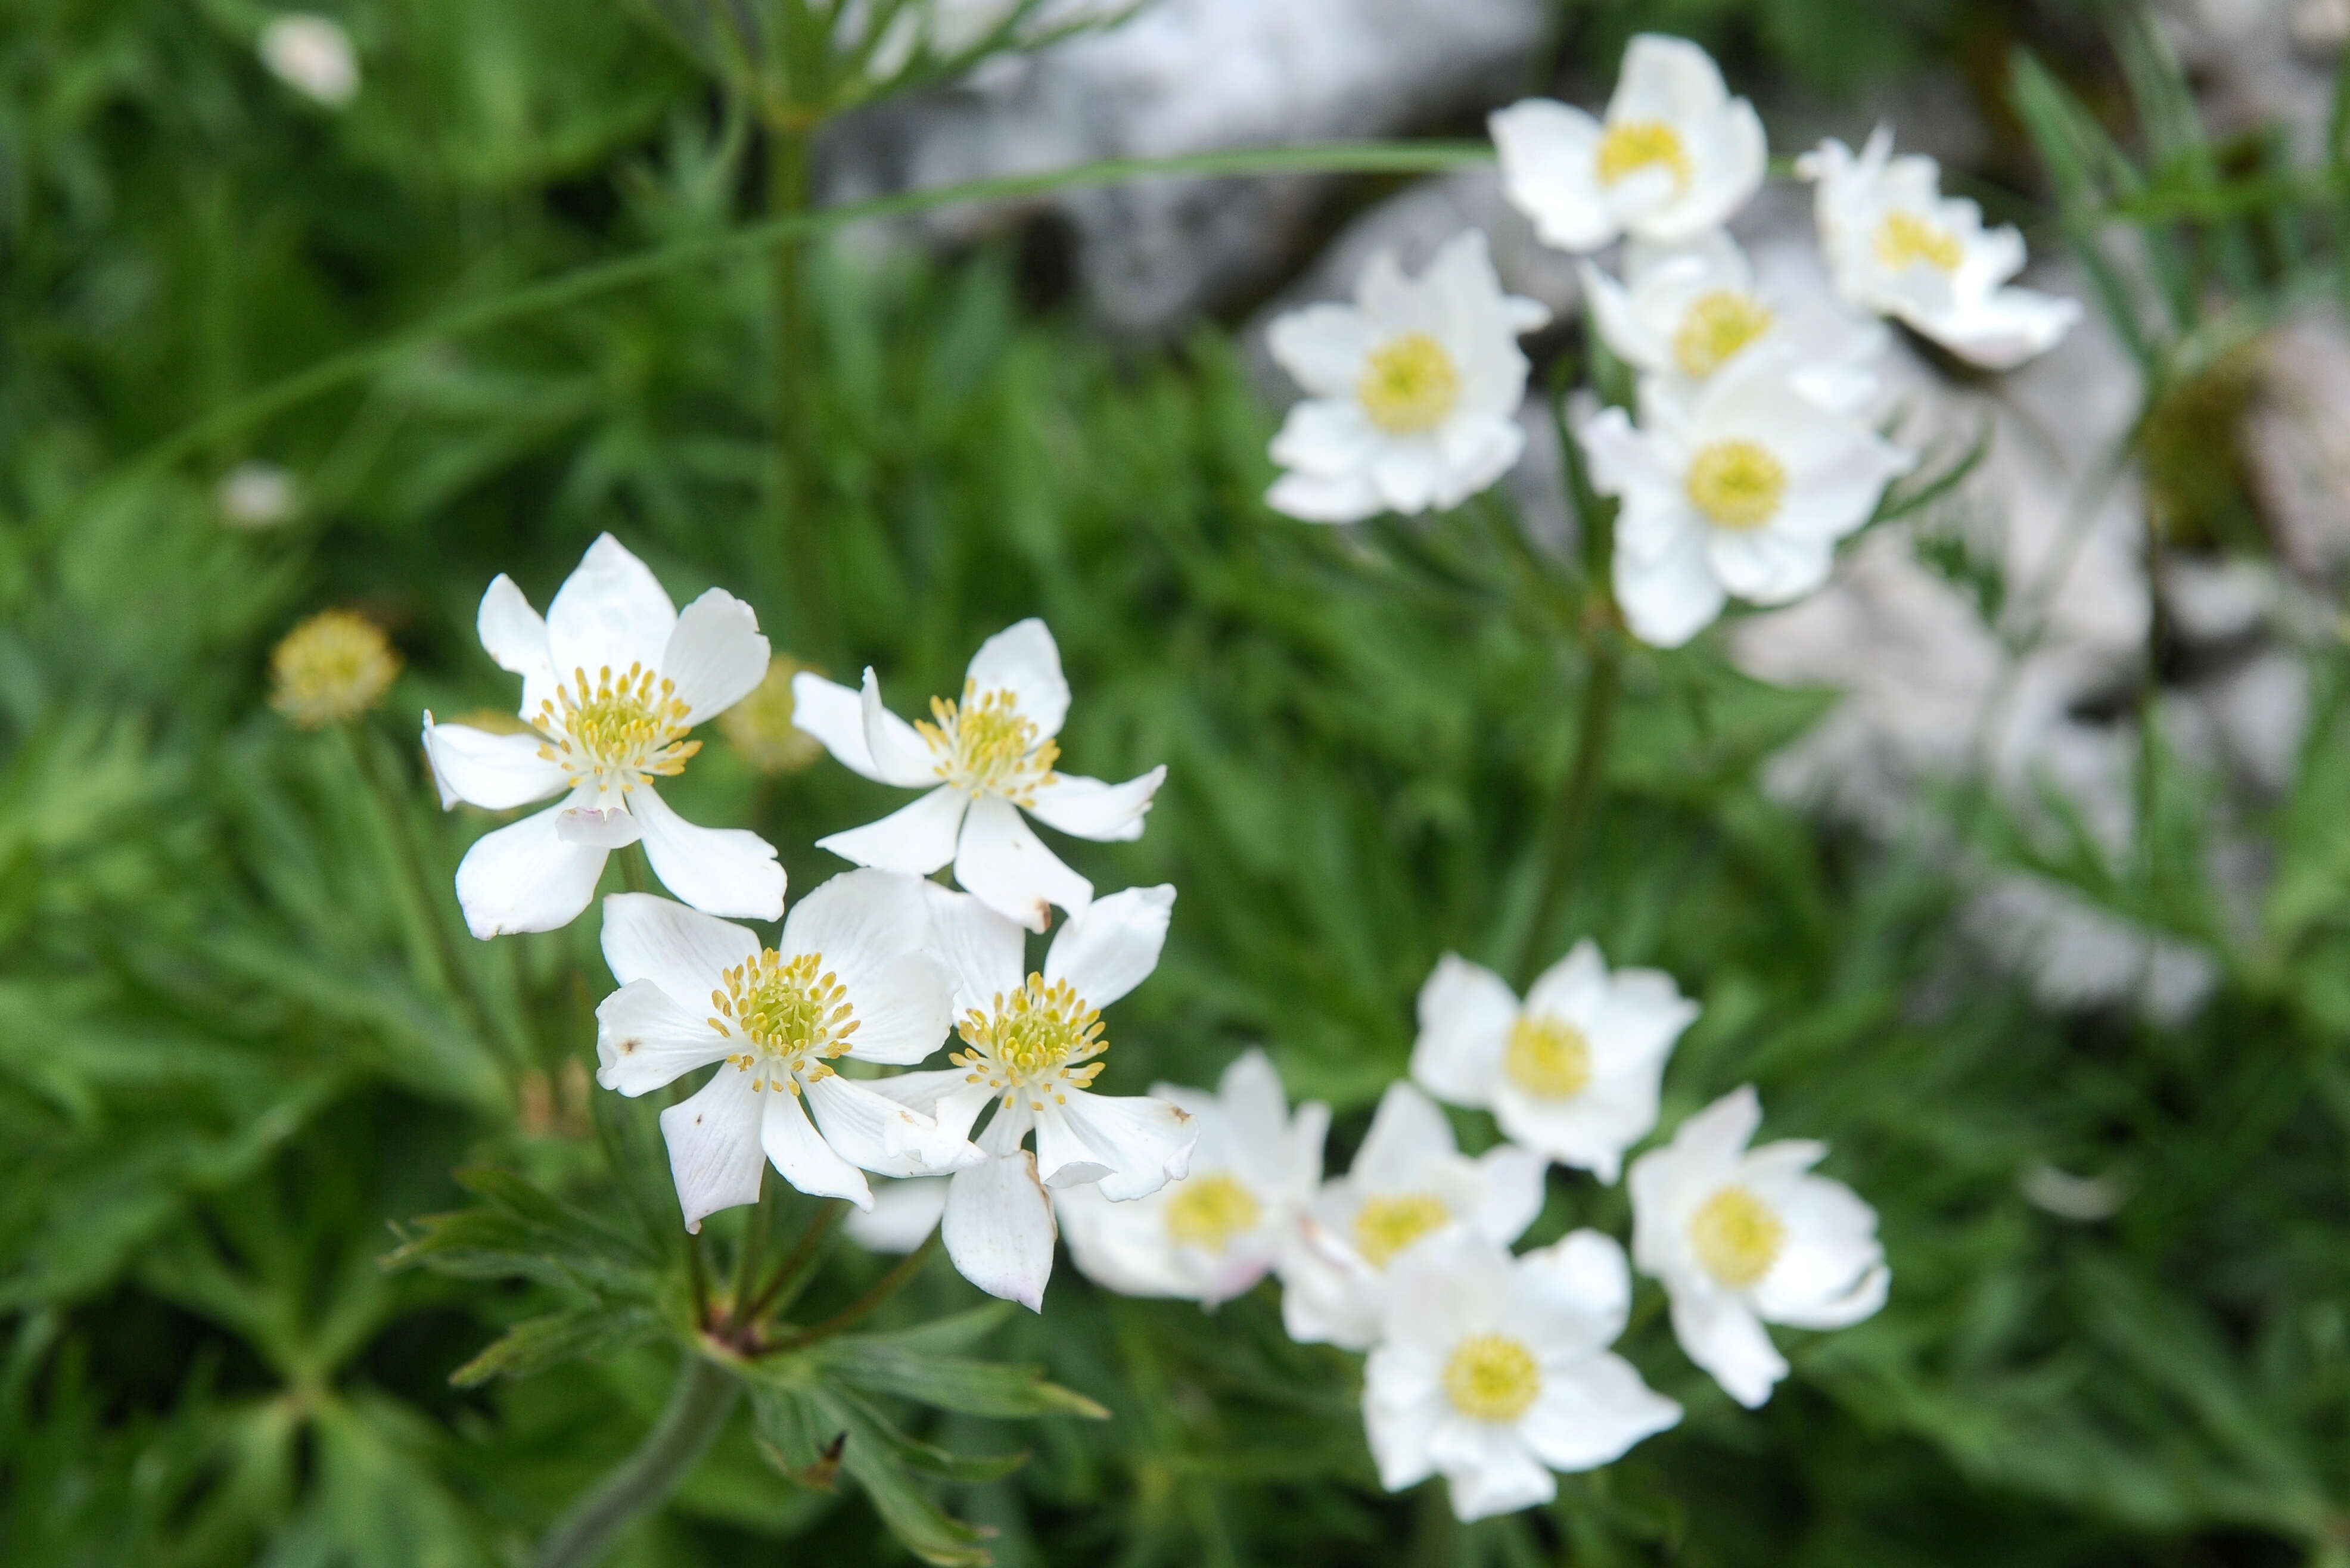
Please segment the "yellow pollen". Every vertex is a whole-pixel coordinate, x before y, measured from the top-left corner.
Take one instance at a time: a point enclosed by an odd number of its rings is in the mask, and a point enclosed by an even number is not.
[[[1172,1187],[1164,1220],[1170,1239],[1176,1242],[1220,1253],[1240,1236],[1256,1228],[1262,1217],[1262,1207],[1253,1194],[1228,1173],[1218,1171],[1194,1176]]]
[[[303,620],[276,647],[271,659],[272,704],[300,728],[314,729],[351,720],[373,706],[398,673],[401,660],[380,628],[366,617],[345,610],[328,610]]]
[[[1773,320],[1771,310],[1753,296],[1731,290],[1718,290],[1701,296],[1690,307],[1673,338],[1673,353],[1681,370],[1694,380],[1709,379],[1738,353],[1769,330]]]
[[[1684,486],[1690,501],[1717,526],[1736,530],[1752,530],[1767,524],[1778,511],[1786,485],[1786,468],[1773,453],[1758,443],[1742,439],[1733,439],[1707,445],[1697,453],[1688,471]]]
[[[846,1053],[859,1023],[836,974],[824,969],[821,954],[805,954],[787,960],[770,948],[723,972],[724,991],[711,993],[718,1014],[708,1021],[724,1035],[743,1035],[756,1049],[726,1058],[744,1070],[764,1062],[772,1070],[762,1077],[779,1088],[796,1073],[815,1083],[833,1072],[824,1062]]]
[[[1376,1267],[1382,1268],[1412,1243],[1449,1221],[1451,1212],[1441,1199],[1430,1193],[1405,1193],[1370,1198],[1360,1207],[1354,1224],[1357,1251]]]
[[[1962,245],[1954,234],[1941,226],[1908,212],[1892,212],[1881,219],[1875,239],[1875,251],[1881,264],[1898,272],[1920,262],[1945,273],[1956,272],[1963,258]]]
[[[674,776],[701,748],[701,742],[683,740],[691,727],[687,705],[674,694],[674,683],[634,664],[617,680],[607,665],[592,684],[585,669],[575,669],[573,683],[559,685],[553,699],[544,700],[531,724],[543,738],[539,756],[560,764],[574,784],[591,782],[626,793],[645,774]]]
[[[1054,741],[1041,738],[1035,722],[1019,712],[1016,693],[1003,689],[980,695],[974,683],[967,680],[960,703],[933,697],[931,704],[936,723],[916,720],[916,726],[935,756],[934,770],[941,779],[975,796],[995,795],[1024,807],[1033,805],[1035,790],[1052,782],[1059,748]]]
[[[1660,164],[1671,171],[1678,190],[1687,190],[1692,175],[1691,161],[1679,136],[1669,125],[1659,120],[1626,120],[1610,123],[1602,138],[1596,153],[1596,171],[1601,183],[1611,185],[1634,173]]]
[[[750,694],[722,713],[716,721],[727,740],[752,767],[763,774],[777,775],[802,771],[824,754],[821,742],[794,726],[793,677],[806,667],[788,655],[774,654],[766,675]]]
[[[1461,394],[1460,376],[1451,356],[1436,339],[1425,333],[1410,332],[1392,339],[1371,353],[1357,386],[1357,398],[1372,422],[1396,434],[1421,433],[1440,426],[1452,413]]]
[[[1577,1026],[1558,1018],[1522,1015],[1511,1028],[1503,1064],[1504,1074],[1518,1087],[1536,1099],[1565,1100],[1577,1096],[1588,1085],[1592,1075],[1588,1039]]]
[[[1689,1221],[1689,1238],[1703,1266],[1721,1282],[1732,1288],[1747,1288],[1764,1277],[1779,1256],[1785,1241],[1785,1226],[1776,1214],[1747,1189],[1734,1185],[1721,1189],[1697,1210]]]
[[[1484,1333],[1463,1339],[1448,1360],[1443,1374],[1443,1388],[1455,1407],[1473,1420],[1493,1423],[1513,1423],[1531,1407],[1542,1389],[1542,1377],[1534,1356],[1522,1342],[1503,1335]]]
[[[1031,973],[1021,989],[994,998],[992,1011],[971,1010],[957,1030],[970,1050],[951,1054],[950,1060],[967,1070],[970,1082],[985,1082],[1012,1099],[1012,1091],[1027,1091],[1033,1106],[1042,1107],[1035,1096],[1085,1088],[1102,1069],[1098,1058],[1107,1048],[1097,1010],[1090,1008],[1065,981],[1047,985],[1039,973]]]

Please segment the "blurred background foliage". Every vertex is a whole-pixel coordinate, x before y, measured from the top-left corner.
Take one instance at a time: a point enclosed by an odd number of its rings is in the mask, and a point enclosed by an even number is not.
[[[1461,1529],[1435,1492],[1379,1494],[1359,1435],[1354,1358],[1285,1342],[1270,1285],[1219,1312],[1106,1296],[1062,1266],[1041,1320],[1011,1322],[990,1343],[1111,1409],[1106,1427],[944,1417],[929,1435],[957,1451],[1035,1451],[1015,1474],[942,1487],[1004,1563],[2350,1564],[2350,659],[2321,651],[2305,763],[2261,829],[2278,871],[2266,908],[2232,911],[2202,877],[2211,796],[2147,726],[2140,840],[2125,857],[2026,829],[1963,791],[1918,843],[1872,847],[1766,799],[1756,770],[1833,701],[1744,680],[1712,652],[1635,661],[1595,828],[1548,927],[1538,846],[1568,768],[1585,666],[1551,599],[1512,590],[1492,507],[1355,540],[1266,514],[1268,410],[1220,324],[1169,346],[1108,342],[1034,286],[1013,243],[935,261],[854,234],[810,254],[780,449],[766,269],[713,263],[407,353],[348,386],[143,468],[137,453],[276,379],[461,304],[646,245],[717,234],[761,210],[757,142],[643,15],[553,0],[365,0],[342,8],[369,74],[347,112],[322,112],[263,74],[244,0],[17,0],[0,22],[0,1555],[12,1564],[486,1564],[509,1561],[648,1426],[671,1375],[667,1352],[639,1345],[539,1376],[457,1387],[450,1376],[548,1293],[382,1268],[398,1226],[463,1202],[453,1168],[504,1167],[617,1215],[652,1109],[591,1090],[594,927],[482,946],[464,936],[446,878],[487,815],[436,809],[413,742],[417,710],[466,715],[513,701],[471,632],[481,587],[504,569],[541,604],[598,530],[617,532],[683,597],[716,582],[754,602],[782,649],[838,675],[871,661],[899,693],[949,690],[978,639],[1026,614],[1049,620],[1079,694],[1065,751],[1087,774],[1170,773],[1144,841],[1072,852],[1102,886],[1173,879],[1182,892],[1165,967],[1115,1018],[1107,1088],[1208,1082],[1250,1043],[1338,1111],[1335,1168],[1409,1053],[1412,994],[1448,947],[1521,974],[1587,932],[1617,961],[1667,966],[1706,1007],[1669,1072],[1667,1120],[1753,1080],[1775,1130],[1832,1140],[1832,1168],[1879,1206],[1898,1283],[1880,1318],[1792,1348],[1799,1374],[1763,1411],[1742,1412],[1678,1358],[1647,1285],[1627,1350],[1690,1418],[1535,1513]],[[1955,57],[2018,137],[2071,213],[2220,173],[2151,145],[2106,35],[2083,15],[1931,0],[1603,0],[1562,17],[1569,66],[1586,70],[1635,26],[1688,29],[1762,79],[1847,93]],[[2221,957],[2221,989],[2191,1023],[2043,1013],[1954,934],[1950,835]],[[862,1501],[795,1484],[762,1461],[743,1412],[682,1492],[622,1544],[629,1564],[903,1560]],[[2209,368],[2203,315],[2333,276],[2327,246],[2229,248],[2240,207],[2146,228],[2168,294],[2141,327],[2158,397]],[[886,794],[831,766],[773,776],[718,735],[678,786],[690,817],[756,826],[806,891],[836,868],[809,841],[879,813]],[[341,604],[380,619],[408,663],[383,710],[350,729],[299,732],[265,706],[268,649],[302,614]],[[2130,1195],[2108,1222],[2072,1223],[2026,1203],[2018,1174],[2040,1164],[2111,1175]],[[295,515],[266,531],[224,525],[214,483],[256,457],[301,476]],[[1581,1222],[1627,1231],[1622,1194],[1557,1173],[1538,1240]],[[910,1324],[981,1300],[939,1263],[887,1312]],[[803,1311],[850,1300],[883,1265],[841,1246]],[[2052,63],[2011,100],[2019,45]]]

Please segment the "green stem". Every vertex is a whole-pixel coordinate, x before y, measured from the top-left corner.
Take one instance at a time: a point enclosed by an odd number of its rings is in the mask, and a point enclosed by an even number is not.
[[[737,1318],[745,1324],[756,1321],[771,1310],[778,1310],[792,1298],[785,1295],[786,1289],[798,1281],[826,1235],[847,1205],[843,1199],[825,1199],[798,1241],[764,1288]]]
[[[813,450],[803,369],[806,353],[806,235],[794,231],[775,240],[772,261],[773,311],[771,353],[774,466],[771,500],[774,524],[784,545],[794,612],[793,645],[810,657],[822,658],[831,650],[829,579],[806,474],[806,455]],[[772,223],[806,215],[812,194],[811,133],[796,125],[776,124],[767,133],[768,213]]]
[[[910,1281],[939,1246],[943,1227],[934,1229],[920,1248],[909,1254],[876,1284],[847,1308],[808,1329],[786,1337],[769,1348],[774,1352],[797,1349],[843,1332],[879,1307]]]
[[[762,1164],[759,1199],[750,1220],[731,1295],[729,1330],[747,1323],[749,1314],[743,1310],[754,1286],[763,1259],[767,1234],[772,1227],[775,1206],[774,1171],[771,1164]]]
[[[567,1511],[544,1538],[533,1560],[534,1568],[583,1568],[598,1560],[619,1531],[667,1499],[690,1472],[724,1424],[739,1391],[733,1376],[713,1363],[690,1351],[664,1411],[636,1450]]]
[[[1604,772],[1620,684],[1621,650],[1614,635],[1603,632],[1594,639],[1575,754],[1565,788],[1550,823],[1544,847],[1544,877],[1543,889],[1526,931],[1520,967],[1523,978],[1530,983],[1546,950],[1543,945],[1557,916],[1581,853],[1591,811]]]

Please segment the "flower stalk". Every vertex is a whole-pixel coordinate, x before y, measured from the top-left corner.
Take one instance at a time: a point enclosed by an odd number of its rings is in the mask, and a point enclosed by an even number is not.
[[[532,1568],[581,1568],[597,1562],[619,1531],[665,1501],[691,1472],[725,1422],[740,1390],[733,1376],[699,1354],[689,1353],[660,1418],[637,1449],[559,1519],[541,1542]]]

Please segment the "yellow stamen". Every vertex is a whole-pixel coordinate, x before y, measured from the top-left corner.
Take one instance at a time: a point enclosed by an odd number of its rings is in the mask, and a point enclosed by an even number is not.
[[[1699,298],[1689,309],[1676,333],[1672,346],[1676,360],[1684,373],[1695,380],[1709,379],[1739,352],[1767,332],[1773,322],[1772,311],[1753,296],[1731,290],[1716,290]]]
[[[708,1021],[728,1038],[739,1031],[754,1049],[724,1058],[741,1069],[763,1067],[758,1084],[797,1093],[800,1077],[813,1084],[833,1074],[826,1060],[846,1054],[860,1023],[836,973],[825,969],[821,953],[808,953],[787,960],[770,948],[723,972],[724,992],[712,991],[712,1003],[728,1023],[714,1016]]]
[[[1173,1187],[1164,1212],[1168,1235],[1176,1242],[1220,1254],[1238,1237],[1256,1228],[1262,1218],[1262,1206],[1253,1193],[1227,1172],[1217,1171],[1195,1175]]]
[[[313,616],[297,625],[276,647],[270,660],[273,681],[272,704],[300,728],[314,729],[348,721],[372,708],[396,676],[402,661],[380,628],[366,617],[346,610],[328,610]]]
[[[1532,1406],[1542,1389],[1542,1377],[1534,1356],[1522,1342],[1503,1335],[1487,1334],[1470,1336],[1460,1344],[1447,1362],[1443,1375],[1443,1388],[1456,1408],[1472,1419],[1491,1423],[1513,1423]]]
[[[1688,1229],[1691,1244],[1703,1266],[1721,1282],[1734,1289],[1752,1286],[1767,1273],[1783,1251],[1786,1235],[1784,1224],[1770,1208],[1746,1188],[1732,1185],[1718,1191],[1690,1217]]]
[[[1787,482],[1786,468],[1773,452],[1757,443],[1739,438],[1712,443],[1699,452],[1691,462],[1684,483],[1690,501],[1717,526],[1742,531],[1759,528],[1769,523],[1780,507]]]
[[[1441,1199],[1430,1193],[1405,1193],[1367,1198],[1357,1213],[1353,1230],[1357,1251],[1376,1267],[1383,1268],[1407,1247],[1450,1220],[1450,1210]]]
[[[1659,120],[1624,120],[1610,123],[1601,140],[1596,155],[1596,171],[1601,183],[1611,185],[1641,170],[1662,165],[1673,174],[1677,190],[1687,190],[1692,176],[1692,163],[1679,136],[1669,125]]]
[[[1592,1075],[1589,1040],[1576,1025],[1556,1018],[1522,1015],[1511,1028],[1503,1064],[1505,1075],[1523,1091],[1538,1099],[1563,1100],[1575,1096],[1588,1085]]]
[[[684,740],[691,726],[686,703],[674,694],[674,682],[634,664],[616,680],[608,665],[592,683],[584,668],[575,669],[573,682],[559,685],[553,699],[544,700],[532,725],[543,738],[539,756],[560,764],[575,784],[588,782],[626,794],[646,774],[675,776],[701,748],[701,742]]]
[[[1055,742],[1041,738],[1037,723],[1019,711],[1017,695],[1007,689],[979,694],[974,682],[966,680],[961,703],[933,697],[931,707],[936,722],[916,721],[916,726],[935,756],[934,769],[939,778],[975,796],[995,795],[1024,807],[1033,805],[1036,789],[1055,780],[1053,768],[1059,752]]]
[[[1040,974],[1031,973],[1023,986],[1007,996],[998,993],[990,1011],[971,1010],[957,1030],[970,1050],[952,1054],[949,1060],[969,1071],[968,1082],[985,1082],[999,1091],[1029,1091],[1031,1107],[1041,1108],[1040,1094],[1088,1086],[1104,1064],[1094,1060],[1107,1049],[1098,1011],[1089,1007],[1065,981],[1047,985]]]
[[[1874,244],[1877,258],[1887,267],[1898,272],[1921,263],[1946,273],[1955,272],[1963,261],[1963,248],[1956,236],[1942,226],[1907,212],[1895,212],[1886,214],[1878,225]]]
[[[778,775],[804,770],[824,754],[821,742],[794,726],[793,677],[806,667],[788,655],[774,654],[766,675],[752,692],[719,716],[717,722],[729,742],[752,767],[763,774]]]
[[[1436,339],[1425,333],[1410,332],[1392,339],[1371,353],[1357,386],[1357,397],[1369,419],[1383,429],[1398,434],[1419,433],[1440,426],[1457,405],[1461,390],[1460,375],[1450,354]]]

